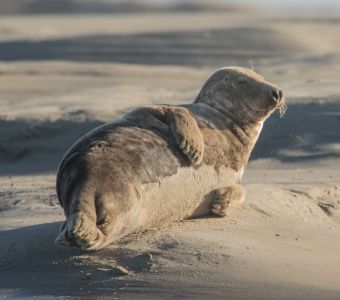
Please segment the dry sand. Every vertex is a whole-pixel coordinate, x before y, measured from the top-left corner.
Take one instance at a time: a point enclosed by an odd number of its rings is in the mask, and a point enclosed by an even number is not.
[[[101,297],[125,299],[189,298],[220,299],[340,299],[340,219],[337,215],[340,203],[340,43],[340,19],[296,19],[267,17],[258,15],[196,13],[186,16],[182,14],[101,16],[59,16],[1,17],[0,24],[0,290],[0,297],[17,298]],[[132,236],[97,253],[86,253],[75,250],[57,248],[53,243],[64,215],[57,202],[54,184],[57,165],[64,152],[79,136],[104,122],[114,120],[134,107],[151,103],[182,103],[192,101],[203,82],[215,68],[234,64],[249,66],[249,58],[258,73],[285,89],[289,109],[284,119],[274,115],[267,122],[245,174],[244,182],[248,195],[245,203],[227,218],[221,219],[209,217],[175,223],[170,227],[148,232],[141,236]]]

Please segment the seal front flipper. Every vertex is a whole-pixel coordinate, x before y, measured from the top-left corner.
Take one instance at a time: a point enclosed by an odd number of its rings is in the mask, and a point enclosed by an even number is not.
[[[189,159],[193,164],[199,164],[202,160],[204,152],[204,143],[202,135],[200,130],[195,119],[188,110],[184,108],[175,107],[168,111],[167,117],[171,131],[176,140],[179,147],[183,152]]]
[[[135,118],[137,116],[145,118],[146,117],[145,113],[149,113],[170,127],[171,132],[175,139],[177,144],[185,156],[194,164],[198,164],[202,161],[204,153],[204,143],[202,134],[194,117],[189,110],[183,107],[164,105],[153,105],[151,106],[147,106],[138,109],[132,112],[128,115],[128,119]]]
[[[244,201],[246,194],[244,189],[240,184],[236,184],[234,185],[218,189],[215,190],[213,202],[211,208],[211,212],[215,215],[222,217],[226,216],[231,209],[233,209],[236,205],[241,203]]]

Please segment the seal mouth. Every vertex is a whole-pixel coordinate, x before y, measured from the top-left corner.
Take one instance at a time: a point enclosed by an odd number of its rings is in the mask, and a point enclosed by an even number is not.
[[[244,105],[247,106],[245,107],[251,111],[253,111],[257,113],[265,113],[271,110],[272,108],[268,106],[267,108],[258,108],[260,107],[255,108],[253,107],[249,104],[245,102],[244,101]]]
[[[253,106],[248,103],[244,102],[245,107],[249,110],[255,112],[253,113],[262,114],[266,114],[271,111],[274,110],[279,110],[280,118],[282,118],[285,114],[287,110],[287,106],[285,102],[285,97],[283,97],[278,101],[274,103],[276,103],[274,107],[271,105],[266,105],[266,108],[262,107],[258,107],[254,108]]]

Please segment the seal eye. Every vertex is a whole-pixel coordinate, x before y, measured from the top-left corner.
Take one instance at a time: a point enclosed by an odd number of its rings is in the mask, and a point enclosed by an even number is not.
[[[228,82],[229,80],[229,78],[227,77],[223,79],[225,80],[223,81]]]
[[[237,83],[240,85],[244,85],[248,83],[246,80],[241,80]]]

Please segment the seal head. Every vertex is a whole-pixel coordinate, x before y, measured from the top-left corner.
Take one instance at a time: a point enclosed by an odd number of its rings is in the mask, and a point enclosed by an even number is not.
[[[231,114],[244,123],[251,122],[262,122],[269,117],[274,110],[279,109],[282,116],[286,112],[285,98],[282,90],[277,86],[264,80],[264,78],[253,71],[242,67],[225,67],[215,72],[206,82],[202,88],[195,102],[203,102],[215,108]]]

